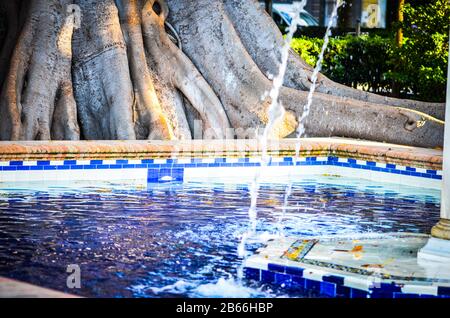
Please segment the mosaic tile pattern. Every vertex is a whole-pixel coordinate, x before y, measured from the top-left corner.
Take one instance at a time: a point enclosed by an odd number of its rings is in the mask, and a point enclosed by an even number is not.
[[[147,181],[151,182],[183,181],[185,168],[211,168],[234,167],[257,167],[261,165],[261,158],[253,157],[255,158],[190,158],[156,159],[129,160],[125,159],[103,160],[72,160],[52,161],[48,160],[28,161],[12,161],[0,162],[0,181],[2,172],[19,171],[41,171],[82,170],[106,170],[129,169],[148,169]],[[295,164],[298,166],[333,166],[372,171],[430,179],[442,180],[442,171],[438,170],[431,170],[413,167],[359,160],[350,158],[342,158],[330,156],[328,157],[308,157],[300,158]],[[294,166],[294,158],[292,157],[276,157],[271,159],[269,167],[278,167]]]
[[[340,264],[331,258],[328,250],[321,257],[316,250],[315,257],[323,258],[324,261],[313,261],[307,257],[308,253],[321,239],[289,239],[285,242],[272,242],[264,249],[260,250],[247,261],[245,270],[246,278],[260,281],[269,284],[281,285],[288,290],[301,289],[329,297],[360,298],[450,298],[450,270],[445,270],[445,266],[437,270],[436,277],[429,278],[397,275],[377,275],[367,270],[356,268],[352,262],[347,262],[348,266]],[[395,234],[388,235],[395,239],[403,239],[405,243],[412,242],[413,245],[427,240],[427,235],[403,233]],[[343,238],[350,242],[354,239],[371,241],[376,244],[384,239],[385,234],[381,236],[376,234],[368,237],[358,235],[353,238]],[[337,244],[344,239],[338,236],[334,238],[323,238],[328,243]],[[414,262],[415,254],[408,257]],[[402,258],[400,265],[404,262]],[[408,263],[404,266],[409,267]]]

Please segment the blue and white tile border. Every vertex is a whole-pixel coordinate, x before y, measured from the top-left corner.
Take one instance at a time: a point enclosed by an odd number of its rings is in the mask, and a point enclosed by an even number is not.
[[[88,181],[97,180],[126,180],[137,179],[152,182],[182,181],[203,178],[235,177],[252,176],[256,168],[261,165],[261,160],[258,156],[248,158],[183,158],[161,159],[141,159],[135,160],[123,159],[101,160],[60,160],[12,161],[0,162],[0,182],[58,180],[84,180]],[[293,157],[273,157],[266,172],[270,175],[279,176],[294,174],[327,174],[345,176],[355,176],[354,171],[358,169],[358,177],[378,181],[421,186],[439,188],[442,178],[442,171],[363,160],[330,156],[301,157],[297,162],[297,166],[307,166],[307,169],[291,169],[294,165]]]

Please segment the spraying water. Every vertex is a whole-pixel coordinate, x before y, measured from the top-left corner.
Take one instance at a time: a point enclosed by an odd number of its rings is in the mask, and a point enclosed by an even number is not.
[[[313,98],[317,85],[318,76],[322,68],[325,51],[328,46],[332,27],[338,15],[338,10],[345,2],[342,0],[337,0],[336,4],[329,20],[324,40],[324,42],[311,78],[311,84],[306,104],[305,104],[301,115],[298,121],[299,123],[297,130],[297,140],[295,150],[295,157],[293,161],[293,168],[296,168],[300,156],[301,138],[305,136],[306,129],[305,124],[305,120],[308,118],[313,100]],[[282,220],[284,219],[288,205],[288,200],[292,192],[292,178],[289,176],[289,182],[285,193],[282,211],[282,214],[279,220],[278,225],[279,236],[283,236]]]
[[[278,75],[273,78],[273,86],[269,94],[271,101],[268,111],[268,122],[264,130],[261,140],[262,155],[260,168],[256,172],[250,188],[251,201],[251,205],[248,212],[249,218],[249,226],[248,231],[244,233],[238,248],[238,256],[244,259],[241,267],[238,271],[238,280],[241,281],[243,277],[243,269],[245,264],[246,254],[246,246],[248,239],[254,235],[256,231],[257,219],[257,202],[261,173],[265,167],[267,167],[270,161],[270,157],[268,154],[268,149],[267,145],[269,136],[273,129],[285,115],[285,110],[279,98],[281,88],[282,88],[287,67],[291,43],[294,36],[300,23],[300,13],[304,10],[307,0],[303,0],[294,4],[294,14],[291,25],[281,52],[281,62]]]

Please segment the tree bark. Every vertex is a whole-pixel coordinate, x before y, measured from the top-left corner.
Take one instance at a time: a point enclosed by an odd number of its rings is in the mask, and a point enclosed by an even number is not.
[[[8,39],[0,48],[0,82],[4,78],[0,103],[0,138],[4,140],[105,139],[175,139],[208,138],[251,138],[267,124],[267,109],[271,102],[266,93],[272,88],[271,76],[278,72],[283,39],[275,24],[255,0],[168,0],[167,4],[162,0],[74,0],[81,13],[79,24],[71,0],[32,0],[28,9],[18,5],[21,1],[9,2]],[[442,146],[444,105],[388,98],[346,87],[320,76],[311,112],[305,123],[308,136],[340,136],[428,147]],[[290,53],[287,75],[279,98],[286,109],[285,117],[269,135],[273,138],[283,138],[295,132],[307,98],[312,70],[295,52]],[[26,17],[22,22],[18,15]]]

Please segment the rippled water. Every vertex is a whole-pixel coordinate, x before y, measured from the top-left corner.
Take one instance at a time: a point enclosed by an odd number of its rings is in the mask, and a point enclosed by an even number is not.
[[[247,214],[250,198],[247,184],[219,183],[204,182],[135,186],[116,184],[54,184],[50,187],[40,184],[0,185],[0,275],[84,296],[95,297],[242,297],[309,296],[289,293],[282,289],[247,281],[244,286],[237,285],[233,279],[241,263],[236,254],[241,235],[247,230]],[[439,215],[439,191],[390,185],[334,177],[317,177],[294,183],[284,225],[285,235],[304,235],[345,234],[357,232],[380,232],[401,231],[426,233],[437,222]],[[258,238],[248,242],[253,251],[276,233],[286,184],[279,183],[262,183],[259,204]],[[82,285],[80,290],[66,289],[66,267],[70,264],[80,264]]]

